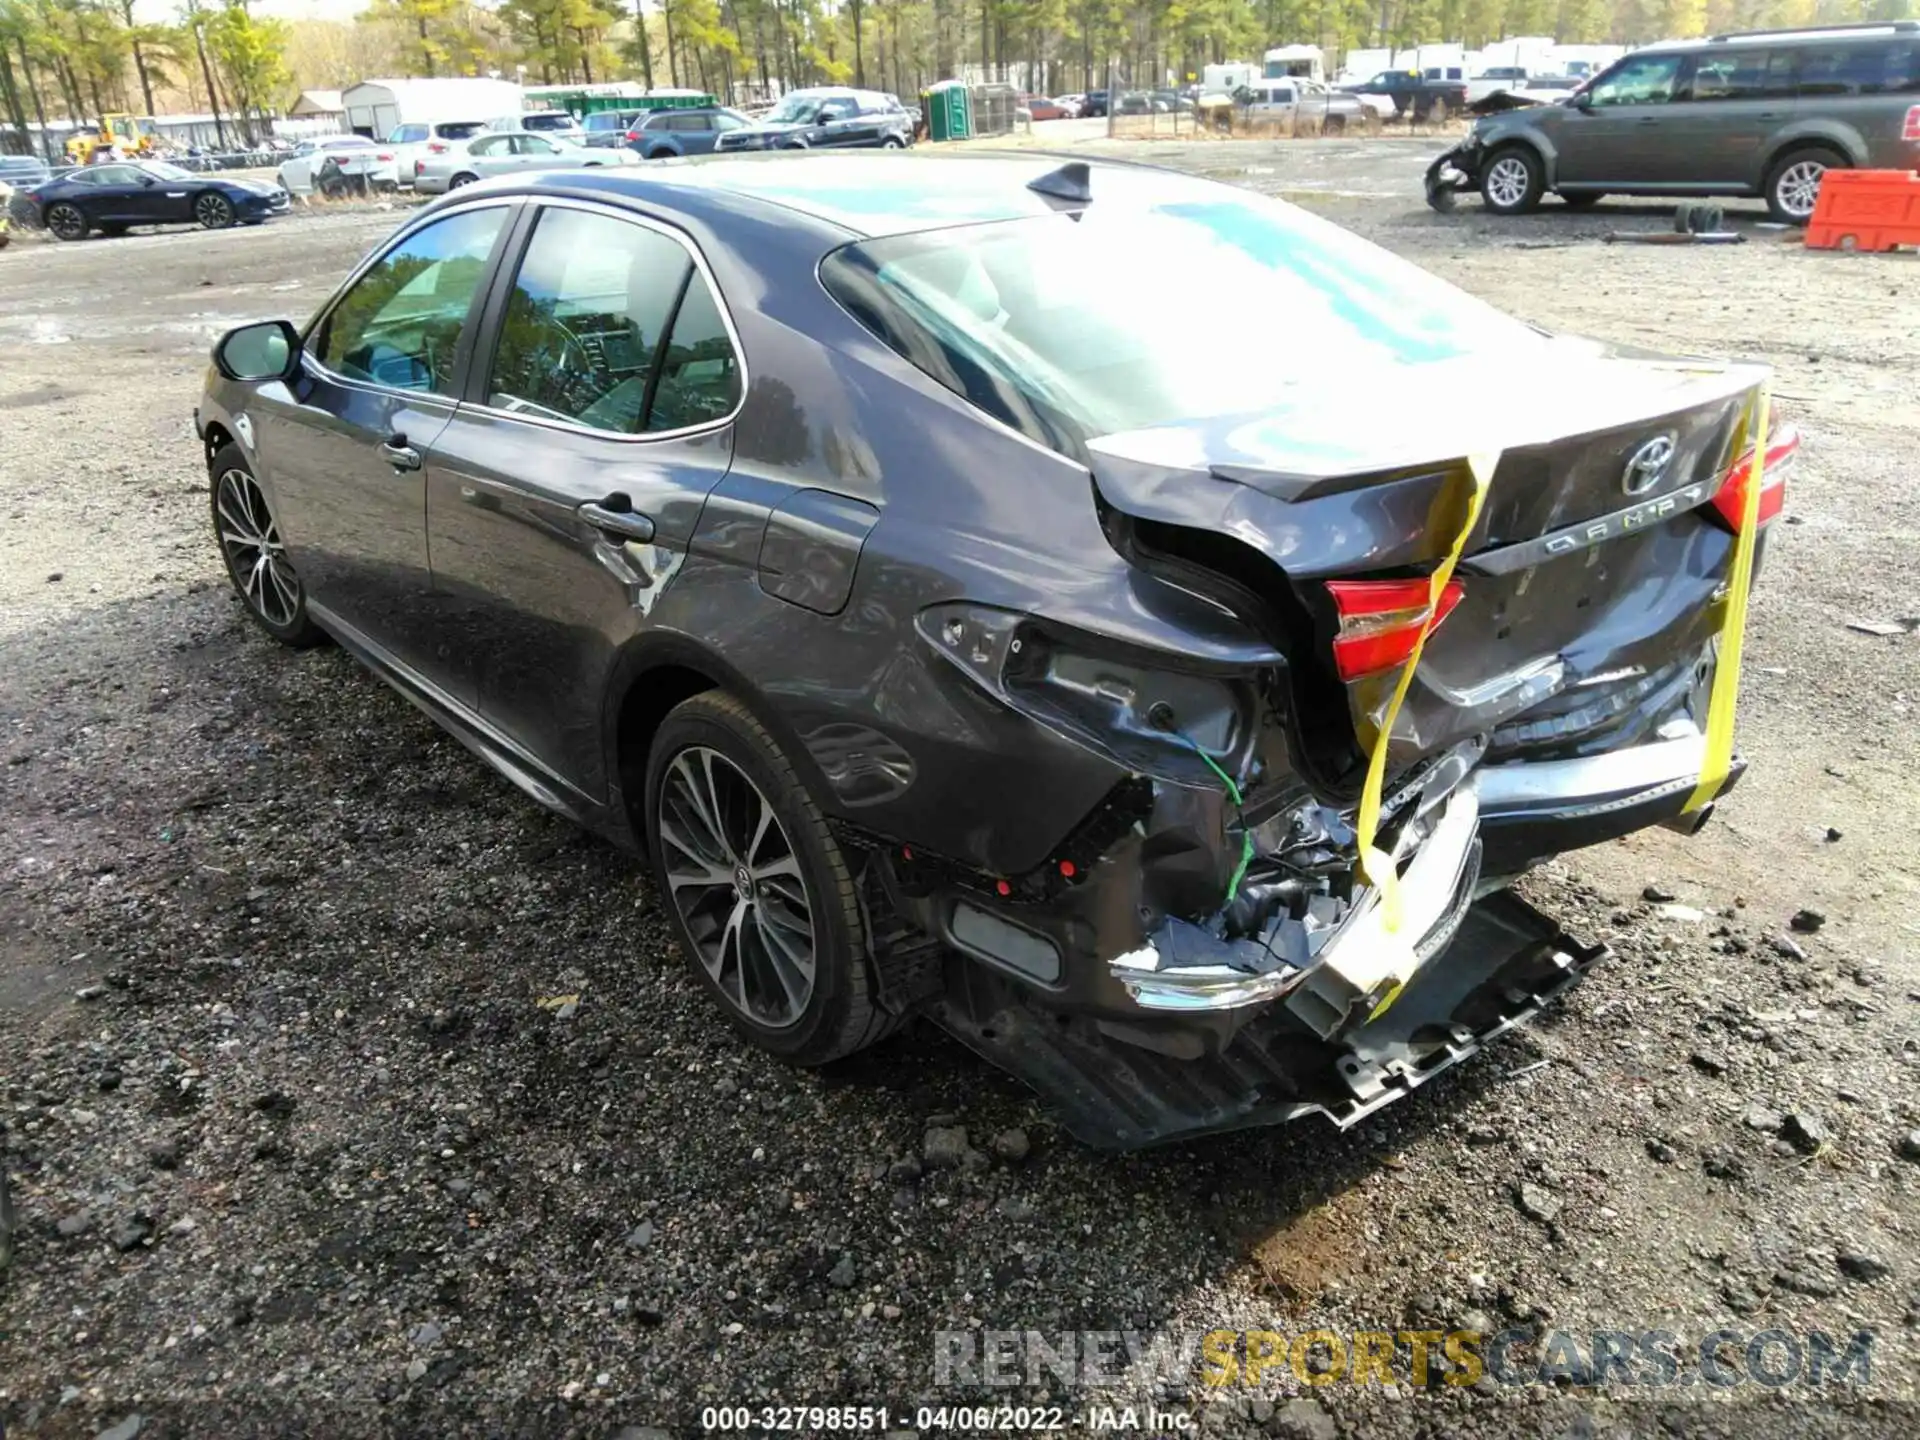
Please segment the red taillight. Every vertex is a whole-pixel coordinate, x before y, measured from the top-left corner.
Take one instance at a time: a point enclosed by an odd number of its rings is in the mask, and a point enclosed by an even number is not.
[[[627,131],[624,138],[628,141],[634,141],[639,139],[642,133],[638,128],[634,128]]]
[[[1430,580],[1421,580],[1330,581],[1325,583],[1339,617],[1339,631],[1332,645],[1336,666],[1343,682],[1395,668],[1410,657],[1429,610]],[[1436,629],[1464,597],[1464,587],[1459,580],[1449,580],[1442,592],[1433,625]]]
[[[425,164],[424,160],[418,159],[414,162],[414,174],[418,177],[424,173]]]
[[[435,141],[430,141],[427,146],[429,153],[436,154],[443,154],[448,152],[451,147],[443,142]]]
[[[1782,425],[1769,439],[1756,520],[1763,525],[1779,514],[1783,506],[1787,480],[1800,444],[1800,434],[1792,425]],[[1752,473],[1752,451],[1748,450],[1730,468],[1712,502],[1713,509],[1727,528],[1737,531],[1742,523],[1747,489]]]
[[[392,154],[388,153],[378,153],[375,158],[381,162],[391,162],[394,158]]]

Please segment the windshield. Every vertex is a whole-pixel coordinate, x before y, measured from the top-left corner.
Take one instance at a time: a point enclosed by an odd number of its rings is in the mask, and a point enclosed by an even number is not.
[[[196,178],[192,173],[182,168],[168,163],[150,161],[143,164],[142,168],[148,173],[158,178],[169,181],[189,181]]]
[[[798,91],[787,95],[763,118],[766,123],[797,123],[811,119],[826,97],[814,92]]]
[[[1070,454],[1094,437],[1173,421],[1278,408],[1300,387],[1344,375],[1392,389],[1394,367],[1439,362],[1497,344],[1519,366],[1538,333],[1417,268],[1307,213],[1274,201],[1205,198],[1140,210],[1100,209],[856,242],[832,254],[821,270],[829,288],[855,316],[922,370],[1016,428]]]

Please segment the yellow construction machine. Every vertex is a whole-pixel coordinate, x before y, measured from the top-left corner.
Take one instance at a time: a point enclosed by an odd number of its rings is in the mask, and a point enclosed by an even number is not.
[[[64,145],[68,159],[74,165],[84,165],[92,161],[97,150],[105,148],[112,152],[133,156],[144,156],[152,153],[155,147],[155,135],[151,119],[143,122],[130,114],[110,113],[103,115],[101,126],[96,130],[82,131],[69,138]]]

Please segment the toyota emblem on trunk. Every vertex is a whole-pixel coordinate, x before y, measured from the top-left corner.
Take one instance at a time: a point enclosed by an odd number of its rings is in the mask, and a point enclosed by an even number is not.
[[[1622,479],[1623,490],[1629,495],[1639,495],[1654,487],[1664,476],[1674,456],[1676,448],[1673,435],[1660,435],[1642,444],[1629,458]]]

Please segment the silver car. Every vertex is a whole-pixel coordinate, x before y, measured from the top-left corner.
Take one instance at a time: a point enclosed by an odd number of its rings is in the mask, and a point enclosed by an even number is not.
[[[558,137],[525,131],[507,131],[485,134],[446,154],[425,156],[416,162],[412,179],[417,193],[439,194],[485,178],[538,170],[636,165],[640,157],[625,148],[608,149],[590,148]]]

